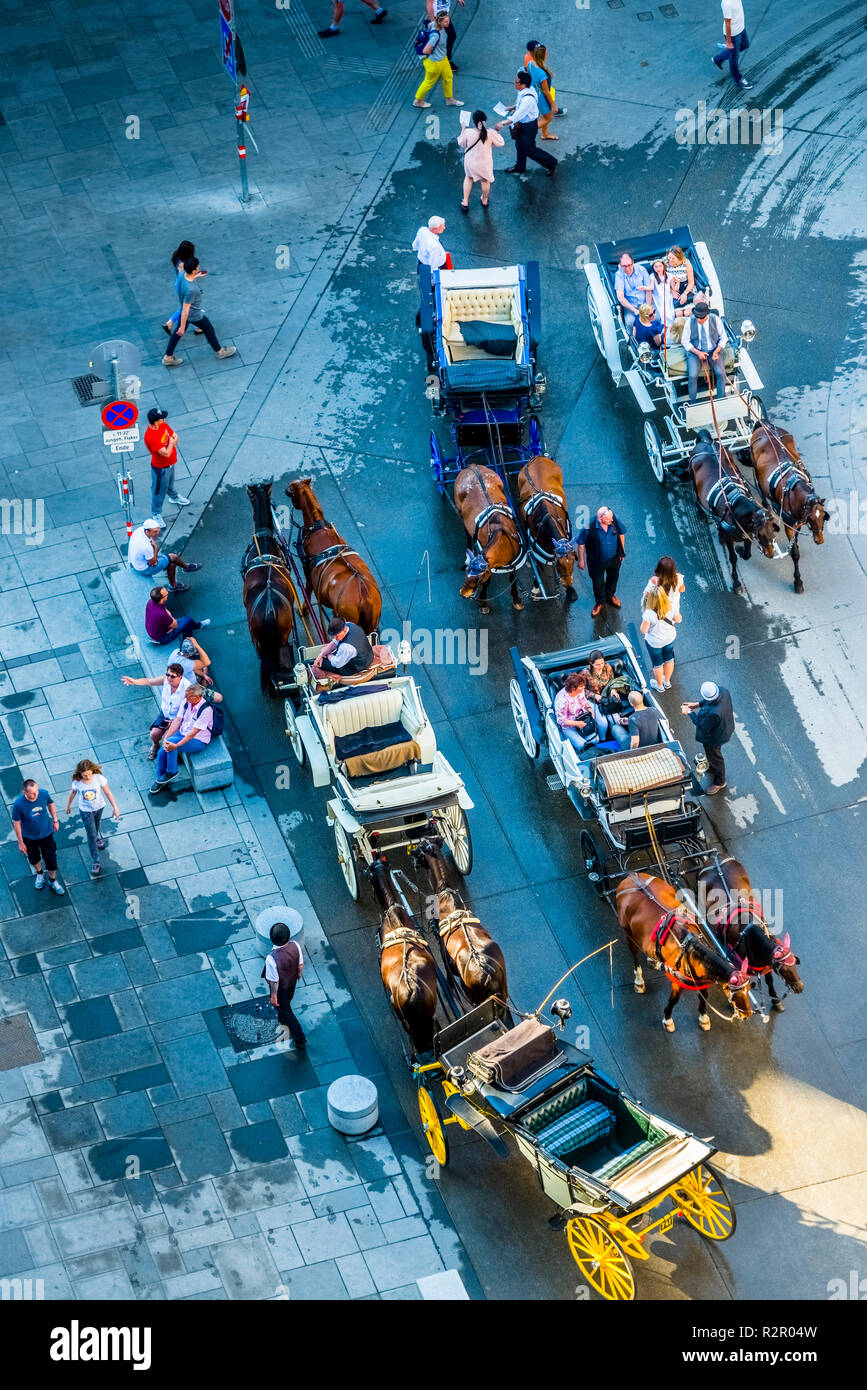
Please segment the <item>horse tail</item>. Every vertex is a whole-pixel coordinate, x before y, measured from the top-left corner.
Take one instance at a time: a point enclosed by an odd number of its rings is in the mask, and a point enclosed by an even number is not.
[[[410,1037],[416,1054],[433,1051],[433,1031],[435,1004],[434,996],[434,1007],[430,1008],[430,994],[424,982],[417,977],[412,977],[405,989],[403,998],[394,998],[394,1005]]]

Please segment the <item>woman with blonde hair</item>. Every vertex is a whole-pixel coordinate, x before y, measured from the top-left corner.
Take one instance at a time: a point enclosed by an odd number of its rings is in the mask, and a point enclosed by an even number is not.
[[[99,851],[105,848],[107,842],[99,833],[102,814],[108,801],[112,807],[113,819],[119,821],[120,814],[117,804],[99,765],[88,759],[82,759],[74,769],[66,810],[67,816],[71,809],[74,798],[78,796],[78,810],[84,827],[92,861],[91,876],[96,878],[101,872]]]
[[[526,66],[526,70],[530,76],[533,87],[537,95],[539,113],[538,118],[540,138],[544,140],[559,140],[558,136],[548,134],[548,127],[555,111],[554,91],[552,75],[547,65],[547,48],[540,44],[534,50],[532,58]]]
[[[692,298],[695,292],[695,277],[693,269],[683,249],[678,246],[673,246],[667,254],[668,277],[671,284],[672,293],[677,303],[681,306],[686,305]]]
[[[449,11],[443,11],[436,15],[433,26],[428,31],[429,37],[422,54],[425,72],[425,77],[416,92],[413,102],[414,107],[426,108],[432,104],[424,99],[441,79],[446,106],[463,106],[463,102],[453,97],[452,69],[447,56],[448,40],[447,32],[450,20]]]
[[[641,629],[653,670],[653,676],[649,683],[652,689],[659,693],[669,689],[674,668],[674,647],[677,631],[671,620],[671,605],[669,597],[663,587],[649,587],[644,596]]]

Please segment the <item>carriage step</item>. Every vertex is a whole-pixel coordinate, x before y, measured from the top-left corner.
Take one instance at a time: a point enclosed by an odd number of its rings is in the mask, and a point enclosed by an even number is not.
[[[546,775],[546,781],[548,789],[552,791],[564,791],[565,788],[558,774],[554,773]]]

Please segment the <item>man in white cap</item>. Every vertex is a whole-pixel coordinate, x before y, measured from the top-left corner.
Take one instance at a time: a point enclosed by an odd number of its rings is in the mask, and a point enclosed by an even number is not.
[[[158,550],[159,520],[151,516],[132,532],[128,547],[128,561],[130,570],[150,580],[153,586],[155,576],[165,572],[170,590],[176,593],[189,591],[189,584],[176,582],[177,567],[189,573],[202,569],[201,564],[186,562],[175,552],[165,553]]]
[[[411,247],[417,256],[417,273],[420,277],[422,267],[426,266],[433,270],[443,268],[449,256],[439,239],[446,226],[445,219],[439,216],[431,216],[426,226],[419,227]],[[420,310],[416,315],[416,324],[421,325]]]
[[[696,739],[703,747],[709,765],[711,781],[703,790],[706,795],[716,795],[726,787],[726,771],[721,747],[730,740],[734,732],[734,721],[731,697],[728,690],[710,681],[705,681],[700,688],[701,702],[688,702],[681,705],[682,713],[689,716],[695,726]]]

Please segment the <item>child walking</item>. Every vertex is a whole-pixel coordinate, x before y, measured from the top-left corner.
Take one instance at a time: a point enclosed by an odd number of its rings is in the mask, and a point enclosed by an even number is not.
[[[69,815],[74,798],[78,797],[77,808],[84,826],[92,859],[91,876],[96,878],[101,872],[99,851],[106,847],[106,840],[100,836],[100,822],[107,800],[112,808],[114,822],[121,818],[118,806],[99,765],[85,758],[78,763],[74,771],[66,811]]]

